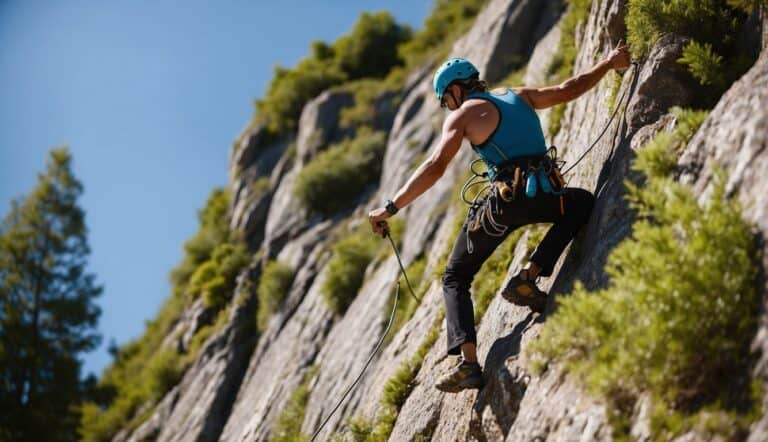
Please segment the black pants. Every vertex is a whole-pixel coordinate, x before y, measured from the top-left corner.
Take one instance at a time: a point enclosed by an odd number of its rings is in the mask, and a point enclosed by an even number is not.
[[[567,188],[563,200],[564,214],[561,214],[561,202],[559,196],[541,192],[534,198],[521,196],[510,202],[506,202],[496,197],[489,206],[493,209],[493,217],[495,221],[507,227],[506,232],[498,236],[489,235],[482,227],[476,231],[468,233],[467,224],[462,228],[454,246],[443,277],[443,285],[447,324],[448,354],[460,354],[460,345],[466,343],[476,343],[473,305],[470,295],[470,288],[474,277],[485,261],[513,230],[529,224],[540,223],[554,223],[532,255],[531,261],[542,268],[540,276],[550,276],[557,260],[566,246],[588,220],[594,204],[594,195],[586,190],[575,188]],[[471,242],[471,254],[468,250],[467,233]]]

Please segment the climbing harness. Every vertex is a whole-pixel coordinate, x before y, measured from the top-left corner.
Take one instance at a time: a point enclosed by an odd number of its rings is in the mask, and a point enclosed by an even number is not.
[[[493,182],[488,179],[489,172],[478,172],[474,166],[483,159],[475,159],[470,166],[472,175],[462,188],[461,199],[470,206],[465,224],[470,232],[475,232],[482,228],[487,236],[500,237],[507,233],[508,227],[497,221],[496,216],[504,214],[499,199],[509,202],[523,196],[531,198],[535,197],[539,189],[543,192],[560,196],[561,213],[564,213],[564,202],[565,182],[560,171],[563,161],[557,159],[557,150],[553,145],[544,155],[513,158],[498,166],[491,166],[494,178]],[[483,185],[471,201],[467,199],[467,193],[473,186]],[[466,236],[468,254],[473,253],[474,249],[470,236]]]
[[[503,164],[496,166],[487,164],[491,173],[475,171],[475,164],[482,162],[482,158],[474,159],[470,165],[471,176],[463,186],[460,197],[463,202],[469,205],[465,226],[468,230],[466,237],[468,253],[472,254],[474,250],[469,233],[482,229],[488,236],[501,237],[507,233],[508,227],[498,222],[493,216],[503,214],[498,199],[509,202],[515,199],[524,191],[526,197],[534,198],[539,190],[546,193],[559,195],[561,215],[565,213],[564,196],[567,185],[565,176],[578,165],[603,137],[612,123],[619,110],[624,107],[622,115],[624,119],[638,76],[638,62],[631,62],[634,69],[632,80],[629,88],[624,90],[605,126],[597,137],[572,165],[561,171],[567,162],[557,159],[557,147],[551,146],[544,155],[538,156],[509,158],[496,146],[497,150],[505,160]],[[617,126],[613,139],[609,156],[607,160],[611,167],[619,127]],[[467,192],[475,186],[482,186],[471,200],[467,200]],[[631,91],[627,97],[627,90]]]
[[[389,320],[384,332],[366,362],[363,368],[357,377],[344,393],[341,398],[330,413],[321,424],[311,437],[311,442],[315,440],[324,427],[340,406],[349,394],[356,386],[366,371],[374,356],[380,349],[384,340],[389,332],[393,322],[397,306],[400,296],[400,283],[398,280],[396,287],[395,298]],[[412,287],[400,257],[397,247],[388,230],[384,230],[382,237],[388,238],[394,251],[402,273],[410,291],[412,297],[421,303],[421,299],[416,295]]]

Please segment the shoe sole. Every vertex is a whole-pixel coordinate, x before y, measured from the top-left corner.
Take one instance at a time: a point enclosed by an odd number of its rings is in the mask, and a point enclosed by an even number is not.
[[[435,388],[443,392],[452,393],[456,393],[460,392],[464,390],[475,389],[482,389],[484,385],[483,379],[475,380],[465,380],[458,384],[452,386],[440,385],[436,385]]]
[[[546,297],[532,296],[523,296],[519,294],[513,289],[505,288],[501,294],[504,299],[513,304],[520,306],[528,307],[536,313],[541,313],[545,310],[547,298]]]

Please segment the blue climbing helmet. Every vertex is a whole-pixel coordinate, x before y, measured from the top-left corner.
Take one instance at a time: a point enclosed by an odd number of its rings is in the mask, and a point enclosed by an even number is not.
[[[468,79],[474,76],[479,76],[479,72],[473,64],[467,60],[462,58],[451,58],[441,65],[434,74],[433,84],[434,90],[437,96],[438,100],[442,101],[444,92],[453,81]]]

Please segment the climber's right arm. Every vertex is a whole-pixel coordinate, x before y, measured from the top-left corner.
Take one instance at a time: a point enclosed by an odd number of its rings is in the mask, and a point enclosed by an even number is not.
[[[460,148],[465,133],[466,117],[463,110],[459,109],[453,112],[447,117],[443,127],[440,143],[427,160],[422,163],[396,194],[392,201],[397,209],[403,208],[431,187],[444,173],[448,165]],[[381,234],[387,229],[385,220],[392,216],[383,206],[369,212],[368,219],[374,232]]]

